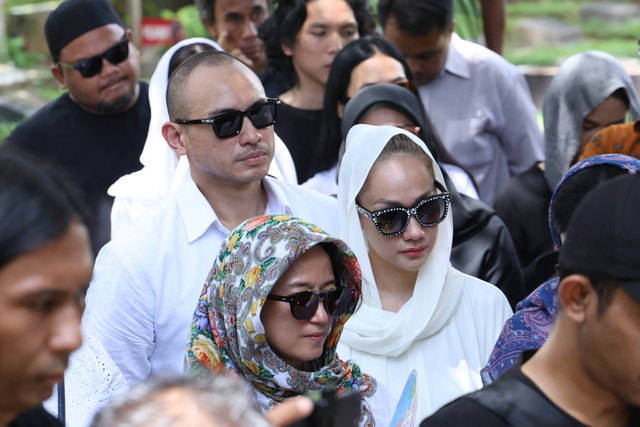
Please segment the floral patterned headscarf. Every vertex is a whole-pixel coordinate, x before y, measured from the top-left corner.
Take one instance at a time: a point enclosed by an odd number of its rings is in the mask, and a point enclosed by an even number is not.
[[[191,327],[187,356],[191,371],[196,373],[234,371],[248,382],[256,400],[263,410],[268,409],[284,399],[327,387],[337,388],[338,392],[351,388],[359,389],[364,397],[372,396],[376,390],[376,380],[361,372],[356,363],[341,361],[336,353],[336,347],[349,313],[334,317],[332,328],[318,362],[319,369],[311,372],[298,370],[285,362],[268,345],[260,315],[268,294],[279,279],[300,255],[318,243],[327,242],[337,245],[345,268],[339,280],[340,285],[352,288],[356,291],[353,304],[359,300],[361,287],[361,274],[357,259],[344,242],[328,235],[315,226],[303,220],[284,215],[256,217],[242,224],[225,240],[206,281],[196,309]],[[369,406],[363,403],[363,419],[371,418]]]

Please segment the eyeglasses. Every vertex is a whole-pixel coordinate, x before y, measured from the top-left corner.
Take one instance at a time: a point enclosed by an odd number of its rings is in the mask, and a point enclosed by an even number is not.
[[[277,109],[276,106],[280,104],[280,100],[275,98],[267,98],[265,102],[258,103],[253,105],[244,111],[234,110],[226,112],[208,119],[180,120],[175,120],[174,123],[181,124],[210,124],[216,136],[221,139],[230,138],[239,134],[242,128],[244,122],[243,118],[247,116],[256,129],[264,128],[276,124]]]
[[[293,317],[299,320],[306,320],[312,318],[318,307],[319,301],[322,299],[326,312],[333,317],[341,315],[347,312],[352,313],[355,307],[352,303],[355,292],[354,289],[345,287],[339,287],[325,291],[304,291],[288,296],[281,296],[269,294],[266,299],[271,300],[286,302],[290,304],[291,313]]]
[[[56,62],[63,66],[76,69],[83,77],[88,78],[95,76],[101,72],[103,64],[103,58],[107,59],[110,63],[115,65],[120,63],[129,57],[129,38],[125,36],[125,38],[108,49],[101,54],[79,61],[74,64],[71,64],[61,61]]]
[[[443,193],[428,197],[420,201],[412,207],[397,207],[384,209],[372,212],[367,210],[358,204],[356,204],[356,209],[359,213],[373,221],[379,234],[385,237],[392,237],[401,234],[406,230],[411,216],[413,215],[422,226],[427,227],[436,225],[440,223],[446,218],[450,201],[450,195],[440,183],[436,182],[435,185]]]

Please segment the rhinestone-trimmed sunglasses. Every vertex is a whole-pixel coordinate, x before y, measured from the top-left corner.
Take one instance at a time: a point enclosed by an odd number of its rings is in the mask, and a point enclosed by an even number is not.
[[[412,215],[417,219],[418,223],[425,227],[433,226],[438,224],[446,218],[450,201],[450,195],[442,185],[436,181],[434,186],[443,193],[428,197],[420,201],[412,207],[396,207],[383,209],[371,212],[356,203],[356,208],[357,212],[373,221],[379,234],[385,237],[392,237],[403,233],[406,229]]]

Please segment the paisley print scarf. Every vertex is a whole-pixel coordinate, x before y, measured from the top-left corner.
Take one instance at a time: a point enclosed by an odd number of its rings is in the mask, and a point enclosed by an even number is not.
[[[339,279],[340,285],[356,290],[353,305],[360,299],[361,275],[357,259],[344,242],[328,235],[312,224],[286,215],[256,217],[247,221],[234,230],[224,242],[203,288],[192,322],[186,358],[193,374],[214,372],[233,371],[248,382],[254,398],[263,410],[267,410],[285,399],[328,387],[336,388],[338,392],[351,388],[359,389],[364,399],[376,393],[376,380],[362,372],[357,364],[340,360],[335,350],[345,323],[352,314],[347,313],[334,317],[331,331],[325,343],[323,353],[315,363],[318,368],[313,371],[299,371],[281,359],[268,345],[260,315],[267,296],[278,280],[300,255],[313,246],[322,242],[336,244],[346,270]],[[369,405],[363,400],[361,425],[374,425]]]

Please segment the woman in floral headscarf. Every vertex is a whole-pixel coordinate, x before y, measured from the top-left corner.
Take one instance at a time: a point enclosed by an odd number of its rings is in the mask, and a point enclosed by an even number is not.
[[[526,298],[517,305],[516,312],[505,324],[486,367],[481,370],[482,380],[485,385],[494,381],[507,369],[519,359],[521,353],[526,350],[537,350],[546,341],[556,316],[558,304],[557,286],[560,278],[556,275],[536,289]],[[587,158],[575,164],[561,179],[552,196],[549,209],[549,226],[556,251],[562,246],[562,238],[568,227],[569,221],[575,209],[586,194],[600,183],[619,175],[640,173],[640,161],[629,156],[617,154],[607,154]],[[545,271],[553,268],[557,261],[557,252],[539,258],[539,265],[546,265]]]
[[[335,351],[345,323],[354,311],[360,298],[361,288],[361,275],[358,261],[345,243],[328,235],[316,227],[302,220],[282,215],[257,217],[242,224],[225,240],[203,289],[193,320],[187,353],[187,358],[192,372],[199,373],[234,371],[248,382],[252,395],[263,411],[290,397],[329,387],[339,390],[357,389],[362,396],[360,425],[386,425],[386,405],[378,395],[376,380],[361,372],[356,363],[341,361]]]

